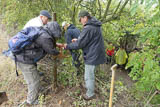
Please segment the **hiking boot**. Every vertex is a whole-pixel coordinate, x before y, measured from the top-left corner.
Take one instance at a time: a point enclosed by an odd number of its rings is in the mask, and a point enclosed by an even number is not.
[[[82,95],[82,96],[84,100],[88,101],[96,98],[96,96],[94,95],[90,97],[89,97],[85,94]]]

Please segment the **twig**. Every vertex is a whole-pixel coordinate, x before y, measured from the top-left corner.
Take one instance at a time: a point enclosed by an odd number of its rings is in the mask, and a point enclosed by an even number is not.
[[[107,85],[103,82],[97,78],[95,78],[98,82],[107,87]]]
[[[147,102],[147,100],[151,94],[153,90],[153,86],[151,89],[151,90],[148,95],[146,99],[145,98],[145,102]]]
[[[147,106],[154,96],[156,95],[158,91],[156,90],[153,94],[149,99],[145,105],[144,107],[148,107]]]

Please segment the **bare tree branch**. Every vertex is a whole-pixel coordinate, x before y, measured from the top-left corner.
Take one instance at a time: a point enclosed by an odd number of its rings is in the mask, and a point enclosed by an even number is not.
[[[107,5],[106,8],[102,21],[106,18],[109,8],[111,4],[111,1],[113,0],[109,0]]]
[[[112,17],[111,17],[107,19],[102,21],[103,24],[111,21],[115,19]]]
[[[119,16],[120,18],[122,11],[123,13],[123,10],[127,4],[129,0],[126,0],[124,4],[123,4],[121,8],[120,7],[120,3],[121,5],[122,0],[121,0],[118,5],[116,9],[112,15],[113,16],[111,16],[106,19],[104,18],[102,21],[101,19],[102,23],[106,23],[111,21],[114,20],[119,19]],[[117,12],[119,8],[120,8],[120,10],[117,14]],[[107,13],[106,16],[108,15]]]
[[[79,0],[81,1],[78,1],[78,3],[74,3],[78,5],[74,5],[74,7],[72,11],[71,9],[72,16],[71,21],[72,19],[72,23],[76,25],[76,20],[77,10],[78,10],[80,5],[83,0]],[[77,0],[73,1],[76,2],[76,1]]]
[[[121,0],[115,10],[113,14],[113,15],[116,14],[116,13],[118,10],[122,1],[123,0]]]
[[[100,0],[98,0],[99,10],[98,8],[99,12],[99,19],[101,19],[101,14],[102,8],[100,2]]]
[[[129,0],[126,0],[119,12],[118,15],[120,16],[123,11],[123,10],[127,4]]]

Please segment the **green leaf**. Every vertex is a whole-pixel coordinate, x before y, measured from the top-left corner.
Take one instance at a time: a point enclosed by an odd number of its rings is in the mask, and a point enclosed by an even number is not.
[[[156,87],[159,91],[160,89],[160,81],[156,84]]]
[[[138,7],[138,3],[135,3],[131,9],[130,12],[131,12],[131,16],[134,16],[136,13]]]

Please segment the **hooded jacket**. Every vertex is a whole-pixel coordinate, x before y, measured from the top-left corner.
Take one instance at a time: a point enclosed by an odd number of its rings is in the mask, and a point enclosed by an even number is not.
[[[24,51],[17,55],[16,56],[16,60],[19,62],[27,64],[34,64],[44,57],[47,53],[50,54],[54,55],[58,55],[59,53],[57,49],[56,51],[56,47],[55,43],[56,45],[55,37],[60,37],[61,35],[61,31],[60,27],[57,22],[49,22],[48,24],[44,26],[44,27],[39,33],[39,37],[29,46],[25,47]]]
[[[69,27],[68,27],[66,32],[65,33],[65,39],[67,43],[67,44],[71,43],[73,38],[78,38],[80,34],[80,30],[77,28],[72,24],[71,23]]]
[[[100,22],[94,18],[90,18],[92,19],[89,19],[87,23],[85,24],[83,29],[81,33],[80,32],[80,36],[76,42],[68,44],[66,48],[67,49],[82,49],[83,51],[83,55],[85,63],[86,64],[93,65],[97,65],[105,63],[105,53],[104,42],[101,29],[101,24],[102,26],[101,22]]]

